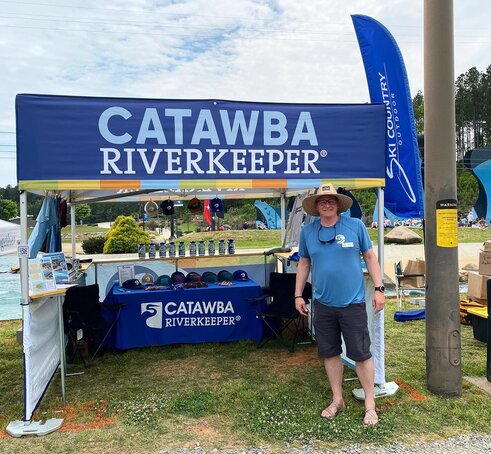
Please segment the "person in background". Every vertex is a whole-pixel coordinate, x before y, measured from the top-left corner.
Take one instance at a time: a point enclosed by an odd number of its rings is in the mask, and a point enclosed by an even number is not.
[[[321,218],[305,226],[301,230],[295,293],[295,304],[298,312],[305,316],[308,312],[302,293],[310,272],[312,272],[314,287],[314,325],[319,355],[322,359],[332,391],[332,402],[322,411],[321,416],[328,419],[336,417],[345,407],[342,389],[343,365],[341,357],[341,333],[346,345],[347,356],[356,362],[356,371],[365,394],[365,410],[363,418],[363,425],[377,425],[379,420],[374,398],[374,368],[370,347],[370,342],[365,304],[365,289],[360,257],[362,255],[375,288],[372,301],[373,310],[376,314],[384,308],[384,290],[380,268],[365,226],[359,219],[339,215],[351,207],[352,202],[350,198],[337,192],[331,183],[322,184],[317,193],[306,198],[302,205],[307,214]]]
[[[474,217],[472,211],[473,210],[470,210],[467,216],[467,223],[469,227],[472,227],[473,225]]]

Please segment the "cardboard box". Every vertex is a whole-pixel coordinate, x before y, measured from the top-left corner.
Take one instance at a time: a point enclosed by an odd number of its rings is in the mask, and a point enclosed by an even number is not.
[[[481,251],[479,255],[479,274],[484,275],[491,275],[491,251]]]
[[[403,275],[411,275],[415,277],[404,277],[401,282],[401,285],[407,288],[411,287],[418,288],[423,288],[425,285],[425,278],[424,276],[426,271],[425,264],[424,260],[419,258],[415,260],[408,260],[403,272]]]
[[[491,276],[486,275],[482,275],[476,272],[470,271],[468,274],[468,294],[470,298],[481,300],[487,300],[487,281]]]

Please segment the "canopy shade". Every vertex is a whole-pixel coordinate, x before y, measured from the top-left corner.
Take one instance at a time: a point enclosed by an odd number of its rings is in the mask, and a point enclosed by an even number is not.
[[[215,100],[165,100],[75,97],[21,94],[16,97],[17,127],[17,171],[20,190],[59,190],[90,191],[147,190],[167,189],[172,191],[189,190],[241,190],[253,192],[252,198],[275,191],[313,188],[328,180],[339,186],[358,187],[384,186],[386,113],[384,104],[365,104],[343,105],[250,103]]]

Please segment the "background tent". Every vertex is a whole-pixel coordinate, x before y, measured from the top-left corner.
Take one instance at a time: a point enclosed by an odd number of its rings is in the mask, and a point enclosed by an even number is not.
[[[464,159],[464,164],[475,176],[478,183],[479,191],[477,200],[474,206],[475,212],[478,218],[484,218],[488,225],[491,221],[491,148],[478,148],[468,151]]]
[[[20,233],[21,229],[20,225],[19,225],[2,220],[0,220],[0,255],[3,255],[17,253],[17,246],[20,240]]]
[[[280,209],[272,206],[265,202],[256,200],[255,205],[257,217],[256,218],[256,225],[260,225],[262,224],[268,229],[281,229],[282,223]]]

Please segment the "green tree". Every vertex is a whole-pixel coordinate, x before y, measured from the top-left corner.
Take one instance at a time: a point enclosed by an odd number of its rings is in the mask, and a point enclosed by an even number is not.
[[[1,199],[0,202],[0,219],[7,220],[17,216],[18,212],[18,208],[16,203],[14,201],[5,199]]]
[[[420,89],[413,99],[412,103],[415,123],[416,129],[418,134],[424,134],[424,98]]]
[[[248,200],[243,203],[239,205],[230,207],[226,212],[226,223],[230,225],[234,229],[242,229],[245,222],[249,221],[250,222],[256,220],[256,210],[253,200]]]
[[[373,189],[366,189],[364,190],[357,190],[352,192],[355,197],[359,203],[361,208],[363,217],[366,222],[372,219],[373,213],[377,199],[376,194]]]
[[[76,219],[79,219],[81,224],[83,224],[83,220],[87,218],[91,215],[91,209],[89,205],[90,204],[81,204],[75,206],[75,215]]]
[[[465,168],[458,166],[457,171],[457,187],[458,209],[461,214],[467,214],[474,205],[477,199],[479,191],[478,183],[476,179],[472,173]]]
[[[113,225],[107,234],[107,238],[104,245],[103,253],[134,253],[138,252],[138,244],[141,243],[149,244],[150,240],[149,234],[142,229],[132,217],[128,216],[118,216]]]

